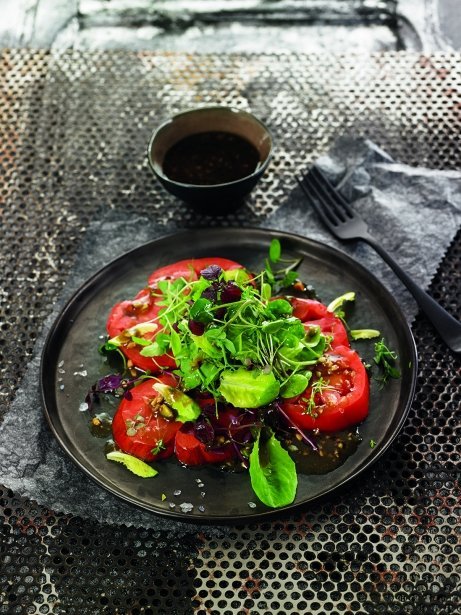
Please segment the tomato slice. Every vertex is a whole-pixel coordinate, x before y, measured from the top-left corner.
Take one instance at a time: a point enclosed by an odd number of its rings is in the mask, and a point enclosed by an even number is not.
[[[124,331],[138,324],[152,320],[156,318],[160,310],[160,306],[156,304],[157,298],[153,296],[149,288],[145,288],[138,292],[134,299],[120,302],[114,305],[109,314],[106,325],[107,331],[110,337],[115,337]]]
[[[144,371],[148,371],[153,374],[156,374],[164,370],[173,369],[177,367],[176,363],[172,355],[166,354],[153,357],[148,357],[141,355],[142,346],[136,345],[131,346],[129,345],[122,345],[120,348],[128,360],[132,361],[132,365]],[[142,337],[148,339],[147,334]]]
[[[323,333],[332,336],[331,348],[335,348],[338,346],[350,346],[348,338],[347,332],[341,320],[333,313],[328,311],[326,305],[316,300],[300,298],[293,298],[290,300],[293,308],[293,316],[299,318],[306,326],[313,325],[318,325]]]
[[[316,300],[292,297],[290,301],[293,308],[293,316],[299,319],[303,322],[317,320],[332,314],[327,310],[327,306]]]
[[[181,422],[165,419],[155,407],[155,401],[159,399],[160,395],[153,387],[155,383],[160,382],[173,386],[177,386],[177,381],[172,375],[165,375],[158,378],[148,379],[131,389],[129,398],[123,398],[113,418],[112,427],[113,438],[118,447],[124,452],[135,456],[146,461],[151,461],[171,456],[174,451],[174,442],[176,434],[182,425]],[[154,452],[157,446],[159,452]]]
[[[353,350],[345,346],[339,346],[325,354],[326,361],[315,366],[317,381],[322,378],[326,387],[319,387],[320,391],[313,394],[311,384],[302,395],[283,402],[281,406],[291,420],[302,429],[311,430],[318,429],[323,432],[332,432],[339,431],[355,425],[364,420],[368,414],[369,406],[369,382],[365,368],[358,354]],[[308,401],[312,395],[315,403],[310,411]]]
[[[182,464],[189,466],[223,463],[232,459],[235,457],[235,450],[232,444],[228,443],[216,448],[209,448],[192,433],[186,429],[181,429],[176,433],[174,450],[177,458]]]
[[[148,280],[149,287],[155,286],[160,280],[173,280],[182,277],[189,281],[194,281],[198,278],[202,270],[211,265],[216,265],[220,267],[224,270],[243,269],[242,265],[234,261],[228,259],[215,257],[205,257],[207,258],[189,259],[183,260],[160,268],[154,271],[150,276]]]
[[[109,315],[106,325],[107,331],[110,337],[116,337],[128,329],[135,327],[139,324],[154,320],[158,317],[161,307],[157,303],[160,298],[152,295],[151,289],[147,288],[142,290],[136,295],[135,299],[118,303],[113,307]],[[128,342],[121,345],[120,349],[126,357],[133,365],[145,371],[149,371],[154,374],[164,369],[175,368],[176,364],[172,356],[167,354],[155,357],[144,357],[141,353],[142,347],[132,342]],[[146,339],[154,339],[155,335],[163,329],[159,326],[159,330],[152,332],[147,332],[138,336]]]

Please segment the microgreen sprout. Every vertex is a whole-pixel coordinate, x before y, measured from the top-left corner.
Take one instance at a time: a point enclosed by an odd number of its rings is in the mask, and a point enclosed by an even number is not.
[[[387,347],[383,337],[381,340],[375,343],[374,348],[375,352],[374,359],[375,364],[379,366],[383,374],[378,379],[382,387],[388,382],[389,378],[399,378],[401,374],[397,367],[395,365],[398,358],[396,352],[391,350]]]

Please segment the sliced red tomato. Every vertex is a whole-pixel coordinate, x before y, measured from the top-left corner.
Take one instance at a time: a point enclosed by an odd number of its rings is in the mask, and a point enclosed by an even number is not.
[[[341,320],[332,313],[327,310],[327,306],[317,300],[298,298],[292,298],[291,302],[293,309],[293,316],[298,317],[306,326],[313,325],[318,325],[323,333],[332,336],[331,347],[335,348],[338,346],[350,346],[349,342],[347,332]]]
[[[110,337],[115,337],[124,331],[138,324],[155,319],[158,315],[160,308],[156,303],[157,298],[152,295],[150,289],[146,288],[141,290],[134,299],[120,302],[114,305],[110,312],[106,325],[107,331]]]
[[[177,366],[175,361],[172,355],[168,354],[152,357],[146,357],[140,354],[143,347],[135,344],[132,345],[128,344],[120,347],[127,359],[131,361],[133,366],[138,368],[144,371],[148,371],[154,374],[158,373],[166,369],[175,369]],[[153,339],[154,335],[150,338],[149,338],[147,334],[143,336],[145,339]]]
[[[158,297],[152,295],[151,289],[147,288],[140,291],[133,300],[120,302],[113,307],[109,315],[106,326],[109,336],[116,337],[128,329],[132,329],[141,324],[152,320],[155,321],[162,306],[157,305]],[[142,347],[129,340],[119,348],[134,367],[156,374],[166,368],[175,368],[176,364],[172,356],[167,354],[155,357],[144,357],[141,353]],[[138,334],[138,337],[151,340],[155,338],[156,334],[163,329],[157,322],[158,330]]]
[[[314,392],[311,384],[302,395],[282,402],[281,407],[295,424],[302,429],[309,430],[318,429],[322,432],[332,432],[339,431],[355,425],[364,420],[368,414],[369,402],[369,382],[365,368],[358,354],[353,350],[345,346],[339,346],[325,354],[326,361],[315,366],[316,375],[314,382],[322,378],[325,386],[319,388],[319,392]],[[313,394],[314,405],[310,410],[308,401]]]
[[[225,463],[235,457],[235,450],[232,444],[228,443],[222,446],[209,448],[192,433],[181,428],[176,434],[174,450],[178,460],[185,465],[191,466],[209,464]]]
[[[299,319],[303,322],[317,320],[331,314],[327,309],[327,307],[322,303],[316,300],[292,297],[290,301],[293,308],[293,316]]]
[[[189,259],[183,260],[160,268],[154,271],[150,276],[148,280],[149,287],[155,286],[160,280],[173,280],[182,277],[189,281],[194,281],[198,278],[202,270],[211,265],[216,265],[220,267],[224,270],[243,269],[242,265],[234,261],[228,259],[215,257],[205,257],[207,258]]]
[[[148,379],[131,389],[129,398],[123,398],[114,416],[112,424],[112,430],[114,441],[123,452],[133,455],[143,460],[148,461],[169,457],[173,454],[175,436],[183,423],[172,420],[168,420],[161,415],[155,404],[161,397],[154,387],[155,383],[160,382],[172,386],[177,386],[177,381],[172,375],[164,375],[158,378]]]

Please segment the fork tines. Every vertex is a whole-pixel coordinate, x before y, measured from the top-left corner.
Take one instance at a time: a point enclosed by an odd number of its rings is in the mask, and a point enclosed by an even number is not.
[[[340,224],[346,222],[354,216],[353,212],[348,203],[336,189],[332,185],[325,175],[321,172],[319,168],[313,165],[307,174],[302,178],[297,180],[312,204],[317,213],[328,226]]]

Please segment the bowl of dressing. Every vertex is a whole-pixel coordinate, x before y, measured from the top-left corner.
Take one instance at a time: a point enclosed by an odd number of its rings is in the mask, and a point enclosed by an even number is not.
[[[190,110],[177,114],[158,127],[153,133],[148,146],[148,162],[154,174],[167,191],[190,204],[198,211],[213,215],[227,213],[237,208],[259,180],[268,166],[271,157],[273,144],[271,135],[267,127],[251,113],[230,107],[214,106]]]

